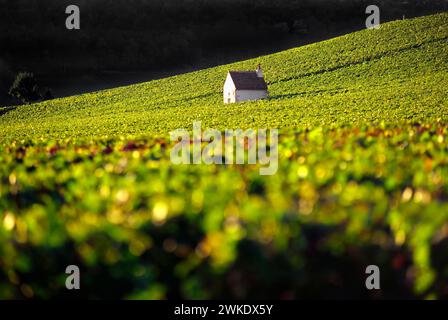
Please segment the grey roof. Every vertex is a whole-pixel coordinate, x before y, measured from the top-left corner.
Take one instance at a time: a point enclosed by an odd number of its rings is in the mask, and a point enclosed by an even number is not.
[[[258,77],[256,71],[231,71],[229,72],[237,90],[267,90],[268,88],[267,84],[263,78]]]

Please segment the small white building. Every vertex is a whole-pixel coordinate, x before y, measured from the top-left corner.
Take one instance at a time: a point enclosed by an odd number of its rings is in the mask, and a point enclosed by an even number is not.
[[[260,64],[255,71],[229,71],[224,85],[223,96],[225,104],[247,101],[265,99],[268,97],[268,87],[266,82]]]

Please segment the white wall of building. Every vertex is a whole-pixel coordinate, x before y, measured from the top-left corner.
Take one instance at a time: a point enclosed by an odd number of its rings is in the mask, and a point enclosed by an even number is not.
[[[227,78],[224,85],[223,96],[225,105],[226,104],[231,103],[235,103],[236,101],[236,88],[232,79],[229,72],[229,75],[228,73]]]
[[[266,99],[268,96],[268,92],[264,90],[237,90],[236,93],[236,102],[249,101],[255,100]]]

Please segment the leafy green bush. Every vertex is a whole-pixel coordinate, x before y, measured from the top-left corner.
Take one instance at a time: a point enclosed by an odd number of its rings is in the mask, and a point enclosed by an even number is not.
[[[22,103],[27,104],[40,101],[49,100],[53,98],[51,91],[47,88],[41,89],[38,85],[36,80],[34,74],[26,72],[20,72],[17,76],[12,85],[9,91],[9,95],[21,101]]]

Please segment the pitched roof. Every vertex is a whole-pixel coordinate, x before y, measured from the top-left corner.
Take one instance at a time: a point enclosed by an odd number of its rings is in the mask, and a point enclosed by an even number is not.
[[[229,71],[230,75],[234,83],[237,90],[267,90],[268,88],[264,78],[258,77],[256,71]]]

